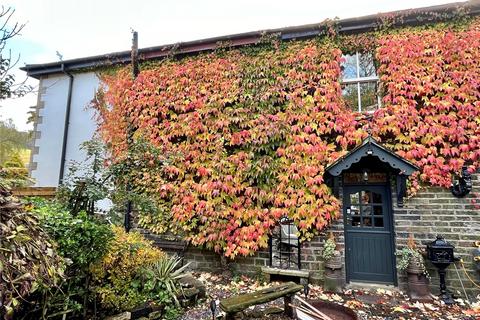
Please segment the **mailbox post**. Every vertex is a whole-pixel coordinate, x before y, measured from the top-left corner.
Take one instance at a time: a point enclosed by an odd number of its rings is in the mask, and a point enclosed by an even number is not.
[[[446,270],[450,264],[455,262],[457,260],[454,256],[454,246],[450,244],[446,241],[442,235],[437,235],[436,240],[427,245],[427,251],[428,259],[437,267],[440,279],[440,298],[447,304],[453,304],[454,302],[452,294],[447,291],[445,279],[446,274]]]

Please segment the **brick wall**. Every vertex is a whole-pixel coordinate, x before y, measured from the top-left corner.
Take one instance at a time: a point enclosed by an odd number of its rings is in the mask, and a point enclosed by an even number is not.
[[[475,208],[471,201],[474,197],[474,193],[480,192],[480,174],[473,176],[473,191],[464,198],[455,198],[448,189],[432,187],[420,191],[417,195],[406,201],[404,208],[398,208],[394,201],[394,215],[397,249],[405,246],[410,232],[421,247],[426,247],[427,243],[435,240],[437,234],[442,234],[448,242],[455,246],[455,255],[463,259],[465,263],[465,267],[470,277],[480,284],[480,274],[474,269],[473,258],[474,242],[480,240],[480,210]],[[463,290],[456,269],[452,264],[447,270],[447,286],[452,292],[460,291],[463,296]],[[457,263],[460,278],[463,283],[468,295],[472,298],[480,293],[480,289],[476,288],[467,278],[459,263]],[[439,280],[436,268],[427,260],[427,267],[432,279],[431,284],[432,292],[439,293]],[[405,289],[405,277],[404,273],[399,273],[399,286]]]
[[[410,199],[405,199],[403,209],[397,206],[395,191],[392,187],[392,200],[395,230],[395,237],[396,249],[400,249],[406,245],[409,233],[413,234],[417,244],[421,247],[434,240],[437,234],[443,234],[446,240],[456,247],[455,254],[464,260],[466,269],[472,279],[480,283],[480,274],[474,268],[472,253],[474,249],[474,242],[480,240],[480,210],[475,208],[471,201],[475,193],[480,191],[480,175],[476,174],[473,181],[474,189],[466,198],[455,198],[448,189],[429,187],[424,189]],[[323,283],[323,260],[320,258],[326,233],[302,244],[301,259],[302,269],[310,271],[310,283]],[[190,261],[192,269],[207,271],[222,271],[222,263],[219,255],[204,249],[189,247],[185,255],[186,261]],[[232,261],[227,261],[229,268],[236,272],[254,274],[259,274],[261,267],[269,265],[269,253],[266,249],[247,257],[239,257]],[[341,213],[339,218],[328,231],[333,231],[343,257],[344,255],[343,217]],[[449,266],[447,274],[447,286],[454,292],[459,291],[463,296],[463,290],[454,266]],[[470,298],[480,294],[480,290],[473,285],[466,277],[464,272],[457,263],[461,279]],[[427,267],[432,277],[431,286],[433,293],[438,293],[439,284],[437,271],[427,260]],[[406,275],[402,272],[398,272],[398,280],[400,289],[406,289]],[[341,187],[340,189],[340,199],[342,199]]]

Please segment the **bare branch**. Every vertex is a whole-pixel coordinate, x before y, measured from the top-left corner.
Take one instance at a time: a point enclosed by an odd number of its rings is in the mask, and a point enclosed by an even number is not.
[[[17,21],[11,29],[7,28],[7,26],[11,18],[15,12],[15,10],[10,7],[9,8],[5,10],[4,6],[2,6],[2,11],[0,15],[0,19],[2,19],[6,16],[5,20],[0,28],[3,34],[1,38],[0,37],[0,42],[4,42],[11,38],[12,38],[20,33],[23,28],[24,28],[25,24],[19,24]]]
[[[15,83],[15,77],[12,72],[13,68],[17,65],[20,60],[20,54],[14,58],[10,49],[7,55],[2,54],[6,46],[8,40],[18,35],[24,27],[25,25],[17,22],[13,23],[13,27],[9,25],[16,10],[10,7],[7,8],[2,5],[0,12],[0,88],[0,100],[13,97],[19,97],[24,95],[32,90],[31,86],[26,85],[26,79],[19,83]]]

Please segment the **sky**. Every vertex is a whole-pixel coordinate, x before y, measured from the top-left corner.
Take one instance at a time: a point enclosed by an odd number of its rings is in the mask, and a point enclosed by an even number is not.
[[[139,32],[139,48],[244,32],[314,23],[318,23],[328,18],[346,18],[397,10],[429,6],[453,2],[438,0],[341,0],[333,1],[311,0],[240,0],[234,1],[218,0],[70,0],[4,0],[2,5],[16,9],[12,21],[26,24],[20,35],[10,40],[7,45],[13,54],[21,56],[15,72],[17,80],[25,80],[26,74],[17,68],[27,64],[47,63],[60,60],[57,51],[64,60],[119,51],[129,50],[131,45],[131,29]],[[18,130],[31,130],[32,125],[26,123],[29,107],[36,105],[37,95],[35,91],[25,97],[0,101],[0,120],[12,118]],[[35,79],[28,79],[30,85],[34,86],[38,84]]]

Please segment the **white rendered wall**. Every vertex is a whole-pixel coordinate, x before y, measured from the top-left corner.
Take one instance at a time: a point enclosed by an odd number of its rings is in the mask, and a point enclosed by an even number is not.
[[[39,93],[38,115],[40,120],[36,126],[37,136],[34,143],[34,153],[31,161],[36,164],[31,171],[31,177],[35,179],[35,186],[44,187],[54,187],[58,186],[66,111],[68,92],[69,79],[66,75],[60,74],[41,79]],[[73,74],[74,78],[73,84],[69,128],[68,132],[64,175],[68,173],[68,165],[71,160],[80,161],[84,159],[84,153],[80,151],[79,145],[83,142],[91,139],[96,129],[96,125],[93,119],[94,112],[88,107],[98,87],[99,81],[93,72]]]

